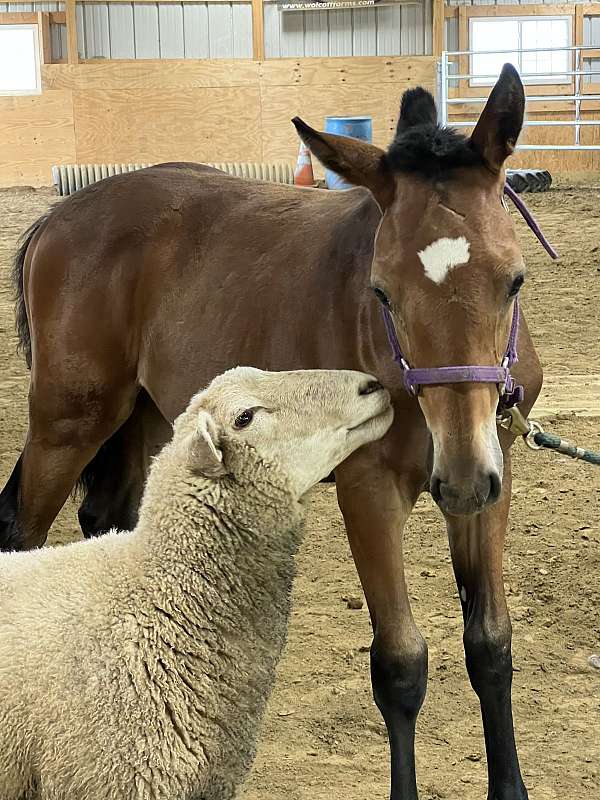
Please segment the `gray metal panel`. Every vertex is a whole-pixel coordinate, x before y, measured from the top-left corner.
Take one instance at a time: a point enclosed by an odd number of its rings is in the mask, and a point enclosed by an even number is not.
[[[376,10],[374,9],[355,9],[352,15],[353,51],[353,55],[358,56],[372,56],[377,54],[377,23]]]
[[[279,55],[282,57],[300,57],[304,56],[304,12],[278,12],[280,19],[280,51]]]
[[[135,58],[134,33],[133,8],[133,4],[123,4],[109,4],[110,57],[114,59],[130,59]]]
[[[232,7],[233,35],[233,52],[232,54],[234,58],[252,58],[253,53],[252,30],[252,8],[251,4],[246,4],[234,3]]]
[[[86,58],[111,58],[110,45],[108,8],[106,4],[84,4],[83,9],[86,49]]]
[[[233,38],[232,29],[232,20],[231,5],[217,3],[208,5],[209,52],[209,58],[224,58],[231,57],[232,53],[232,42]]]
[[[590,17],[590,45],[596,47],[600,46],[600,17]]]
[[[81,58],[87,58],[85,38],[85,25],[83,11],[83,6],[80,4],[76,4],[76,19],[77,41],[78,56]]]
[[[34,10],[34,6],[33,3],[26,3],[20,4],[8,3],[7,11],[12,12],[30,12]]]
[[[140,59],[160,57],[159,16],[158,7],[156,3],[135,3],[133,7],[134,19],[134,37],[135,57]]]
[[[265,48],[265,56],[268,58],[275,58],[280,56],[280,21],[279,19],[280,13],[275,3],[264,2],[264,26]]]
[[[329,55],[329,33],[328,14],[322,11],[304,12],[304,24],[305,30],[304,43],[305,57],[325,57]]]
[[[424,0],[424,26],[423,49],[423,54],[432,54],[433,50],[433,4],[432,0]]]
[[[206,4],[190,4],[186,3],[183,7],[183,14],[185,58],[208,58],[210,53],[209,44],[208,15],[208,9]]]
[[[338,56],[351,56],[353,40],[352,31],[352,9],[329,11],[329,55],[333,57]]]
[[[50,28],[51,40],[51,52],[53,61],[58,61],[67,58],[66,45],[66,25],[51,24]]]
[[[165,58],[180,59],[184,57],[184,43],[183,10],[182,5],[176,4],[159,4],[158,8],[159,18],[159,33],[160,57]]]
[[[422,51],[422,45],[420,49],[418,43],[420,34],[422,40],[422,18],[419,18],[423,11],[421,6],[408,6],[401,6],[401,51],[402,55],[414,55]]]
[[[401,54],[401,38],[400,34],[401,26],[401,10],[399,6],[385,6],[377,9],[377,55],[384,56],[388,55],[390,56]]]

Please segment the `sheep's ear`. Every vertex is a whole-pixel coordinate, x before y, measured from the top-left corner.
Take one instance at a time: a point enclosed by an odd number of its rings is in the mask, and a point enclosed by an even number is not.
[[[187,466],[194,472],[209,477],[217,477],[227,472],[223,463],[223,454],[220,444],[219,430],[211,415],[206,410],[200,410],[196,419],[196,430],[191,434],[186,443],[188,449],[187,458]]]

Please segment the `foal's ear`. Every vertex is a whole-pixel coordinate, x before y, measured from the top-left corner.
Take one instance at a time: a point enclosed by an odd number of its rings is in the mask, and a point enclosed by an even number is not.
[[[397,127],[397,134],[401,134],[411,127],[418,125],[435,125],[437,122],[437,111],[434,99],[431,93],[421,87],[415,87],[417,88],[405,91],[402,97],[399,117]]]
[[[384,151],[373,145],[357,139],[316,131],[304,123],[298,116],[292,120],[301,139],[325,167],[332,170],[353,184],[366,187],[371,191],[383,212],[391,204],[394,198],[395,184],[392,172],[388,167]]]
[[[227,472],[223,463],[223,454],[220,444],[220,436],[218,428],[212,416],[206,410],[199,410],[196,420],[196,429],[188,437],[185,444],[187,451],[187,466],[192,472],[209,477],[217,477]]]
[[[489,167],[495,172],[499,172],[508,156],[513,153],[523,124],[525,105],[525,96],[522,82],[516,69],[510,64],[505,64],[474,130],[471,136],[471,141],[474,147],[481,155]]]

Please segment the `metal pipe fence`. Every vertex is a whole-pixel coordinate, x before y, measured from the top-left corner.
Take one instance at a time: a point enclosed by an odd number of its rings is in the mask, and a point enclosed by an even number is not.
[[[600,93],[586,93],[582,87],[582,79],[600,75],[600,69],[583,69],[587,51],[594,51],[588,58],[597,58],[598,47],[582,46],[531,48],[523,49],[476,51],[470,50],[443,52],[438,67],[439,122],[457,128],[473,128],[477,120],[455,121],[450,119],[451,106],[464,105],[484,105],[487,101],[487,96],[460,95],[465,81],[469,81],[469,87],[483,88],[481,82],[490,81],[490,88],[498,75],[476,73],[473,69],[473,57],[484,55],[502,55],[517,56],[521,62],[521,54],[536,53],[569,53],[571,61],[571,68],[540,72],[522,72],[521,77],[526,85],[550,83],[561,87],[561,94],[537,94],[527,95],[527,102],[544,102],[550,105],[549,112],[553,103],[568,103],[573,119],[557,120],[525,120],[524,128],[547,127],[562,127],[573,128],[573,143],[519,144],[517,150],[565,150],[600,151],[600,144],[582,144],[581,139],[582,128],[600,129],[600,119],[582,119],[582,103],[588,101],[600,101]],[[464,57],[469,58],[469,69],[461,71]],[[566,113],[563,107],[555,110]],[[456,72],[451,71],[456,64]],[[569,85],[573,91],[568,91]]]

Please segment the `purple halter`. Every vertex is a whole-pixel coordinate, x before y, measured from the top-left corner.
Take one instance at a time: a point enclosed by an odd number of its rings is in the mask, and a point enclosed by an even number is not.
[[[510,408],[522,402],[524,395],[523,386],[517,385],[509,370],[518,360],[517,346],[519,330],[520,314],[519,300],[516,296],[513,306],[513,313],[510,332],[506,350],[500,366],[450,366],[430,368],[411,368],[402,354],[389,306],[382,306],[384,324],[394,359],[403,371],[404,388],[411,394],[416,396],[421,386],[468,382],[485,383],[494,383],[498,385],[500,398],[499,405],[503,408]],[[535,220],[525,205],[507,184],[504,191],[513,202],[548,253],[555,259],[559,256],[545,238]]]

